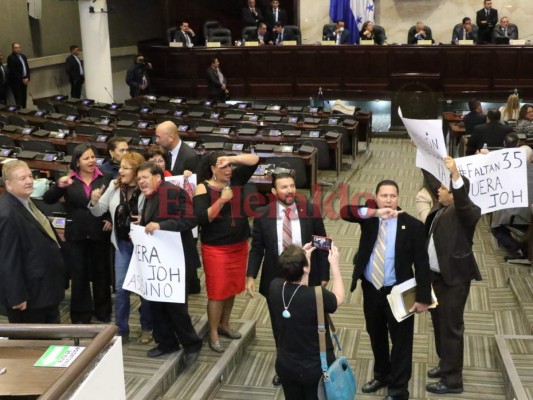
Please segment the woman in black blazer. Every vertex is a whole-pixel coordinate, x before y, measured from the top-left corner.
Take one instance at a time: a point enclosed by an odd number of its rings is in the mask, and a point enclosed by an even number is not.
[[[103,322],[110,322],[111,312],[110,271],[109,259],[110,251],[109,247],[111,226],[108,216],[94,217],[87,207],[93,189],[108,186],[110,179],[97,168],[95,154],[91,146],[86,144],[80,144],[75,148],[69,173],[58,180],[56,185],[52,187],[44,194],[43,199],[46,203],[51,204],[59,201],[63,196],[67,214],[64,251],[65,263],[71,279],[71,298],[70,315],[72,323],[90,323],[93,314],[99,320]]]

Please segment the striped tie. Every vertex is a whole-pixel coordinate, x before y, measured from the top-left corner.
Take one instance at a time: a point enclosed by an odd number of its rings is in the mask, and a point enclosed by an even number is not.
[[[282,244],[283,250],[291,244],[292,244],[292,226],[290,216],[291,209],[289,208],[284,209],[285,214],[283,219],[283,223]]]
[[[385,249],[386,241],[386,231],[387,221],[382,219],[381,223],[378,236],[374,250],[373,264],[372,277],[372,282],[375,287],[379,290],[383,286],[384,282]]]

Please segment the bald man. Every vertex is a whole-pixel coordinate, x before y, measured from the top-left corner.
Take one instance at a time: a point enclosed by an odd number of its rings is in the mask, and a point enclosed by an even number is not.
[[[200,159],[195,150],[190,147],[181,140],[179,134],[177,126],[171,121],[166,121],[159,124],[156,129],[156,143],[160,145],[169,152],[165,156],[165,169],[171,172],[172,175],[182,175],[189,176],[193,173],[197,173]],[[196,294],[200,293],[200,281],[198,277],[196,269],[187,269],[187,294]]]
[[[181,141],[177,126],[171,121],[165,121],[157,126],[156,131],[156,143],[160,145],[169,152],[165,158],[165,169],[171,172],[173,176],[185,174],[196,173],[199,165],[199,158],[196,151]]]

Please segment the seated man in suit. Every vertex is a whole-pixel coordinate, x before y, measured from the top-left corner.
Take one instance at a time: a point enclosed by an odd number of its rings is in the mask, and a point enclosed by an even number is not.
[[[294,35],[292,31],[285,31],[285,29],[283,23],[279,22],[278,22],[274,25],[273,32],[273,44],[278,45],[282,45],[284,40],[290,41],[295,40],[297,40],[296,36]]]
[[[175,40],[182,43],[184,47],[194,47],[195,35],[194,31],[190,28],[188,22],[184,21],[180,24],[180,29],[175,31]]]
[[[452,39],[451,44],[457,44],[459,40],[472,40],[477,44],[478,36],[478,27],[475,25],[473,25],[471,20],[468,16],[462,19],[462,24],[457,24],[454,28],[452,34]]]
[[[255,281],[262,266],[259,292],[268,299],[268,292],[272,281],[279,277],[278,258],[288,244],[295,244],[301,246],[312,241],[312,235],[327,236],[319,208],[308,201],[304,195],[297,195],[293,170],[273,174],[271,191],[273,195],[271,203],[256,209],[255,214],[247,271],[246,290],[251,297],[255,297]],[[312,267],[309,277],[308,286],[316,286],[329,282],[329,271],[328,252],[316,249],[311,256]],[[289,223],[291,227],[290,240],[284,241],[283,220],[286,214],[289,209]],[[277,375],[272,382],[276,386],[280,384]]]
[[[481,103],[476,99],[470,99],[468,102],[470,112],[464,116],[463,121],[466,135],[471,135],[473,132],[475,126],[486,123],[486,116],[483,112]]]
[[[488,147],[503,147],[505,135],[512,131],[512,127],[500,123],[501,111],[493,109],[488,111],[487,116],[487,123],[485,124],[477,125],[474,129],[472,134],[468,140],[467,145],[466,154],[469,155],[476,154],[479,150],[483,149],[485,145]]]
[[[257,26],[258,22],[263,21],[263,17],[261,12],[257,7],[256,9],[256,4],[255,0],[247,0],[247,7],[242,8],[242,19],[244,26]]]
[[[494,27],[498,21],[498,11],[492,8],[492,0],[484,0],[484,7],[476,12],[476,23],[479,27],[478,36],[478,44],[491,43],[492,34]]]
[[[271,7],[265,10],[265,22],[269,31],[272,31],[273,27],[277,22],[281,22],[282,24],[286,25],[288,21],[287,19],[287,15],[286,11],[280,8],[280,4],[279,0],[271,0]]]
[[[350,31],[345,28],[345,20],[338,20],[334,31],[329,31],[326,36],[326,40],[332,40],[336,42],[334,43],[338,45],[345,44],[350,44]]]
[[[249,41],[253,42],[257,42],[260,46],[268,44],[271,44],[269,33],[268,33],[266,24],[262,22],[261,22],[259,23],[258,24],[258,29],[251,34],[246,40]]]
[[[519,36],[518,33],[518,27],[514,24],[510,24],[508,17],[505,16],[500,19],[500,23],[496,25],[492,33],[492,43],[495,43],[497,38],[506,37],[513,40],[517,40]]]
[[[430,27],[425,26],[424,22],[419,22],[416,23],[415,27],[411,28],[408,33],[408,37],[407,42],[409,44],[416,44],[420,40],[430,40],[434,42],[431,31]]]
[[[61,249],[57,236],[46,216],[39,211],[30,198],[34,182],[32,172],[26,163],[18,159],[3,166],[2,175],[7,192],[0,197],[0,259],[0,302],[6,309],[9,322],[14,323],[60,323],[59,303],[64,299],[65,274]]]

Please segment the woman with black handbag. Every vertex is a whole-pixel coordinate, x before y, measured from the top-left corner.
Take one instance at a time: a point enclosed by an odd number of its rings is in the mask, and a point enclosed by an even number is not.
[[[323,374],[320,357],[319,337],[317,333],[318,322],[315,289],[307,286],[309,272],[311,267],[310,258],[312,251],[325,251],[313,248],[309,242],[303,248],[293,245],[289,245],[280,256],[278,265],[281,278],[272,281],[269,291],[268,304],[274,335],[277,341],[277,357],[275,367],[283,388],[286,399],[297,400],[314,400],[318,398],[317,391],[319,381]],[[339,266],[339,251],[333,244],[328,257],[331,267],[333,287],[331,291],[324,288],[322,292],[324,313],[333,313],[344,302],[345,292]],[[326,352],[327,362],[329,366],[335,359],[333,344],[329,332],[329,325],[326,321]]]
[[[113,229],[111,237],[111,241],[116,250],[115,257],[115,319],[120,333],[124,341],[129,341],[130,292],[122,288],[133,251],[133,244],[129,236],[130,224],[138,222],[138,218],[141,214],[144,204],[145,198],[138,187],[136,179],[139,166],[145,161],[144,157],[136,152],[129,152],[121,160],[118,178],[111,183],[105,192],[103,187],[92,190],[89,209],[94,216],[99,216],[109,211],[113,222]],[[141,327],[141,334],[139,340],[140,344],[149,344],[152,339],[151,332],[153,327],[149,303],[141,297],[140,317]]]

